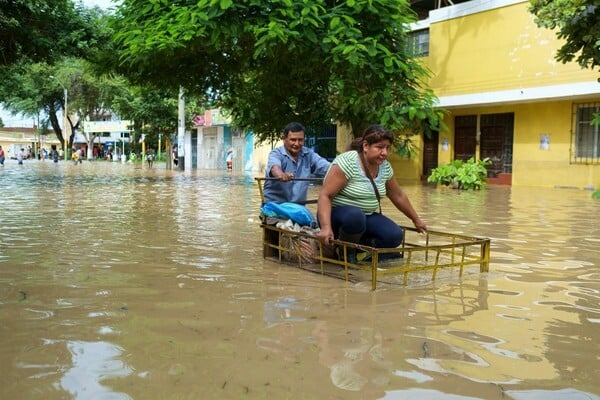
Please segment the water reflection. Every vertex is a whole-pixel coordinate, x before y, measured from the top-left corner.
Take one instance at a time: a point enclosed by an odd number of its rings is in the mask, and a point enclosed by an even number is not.
[[[153,170],[114,163],[57,164],[32,162],[20,168],[10,163],[0,171],[0,296],[2,373],[0,377],[0,397],[36,399],[92,398],[205,398],[450,399],[593,399],[598,398],[600,297],[600,233],[595,216],[600,215],[600,203],[586,191],[493,187],[481,192],[461,192],[414,185],[405,187],[412,201],[432,229],[492,237],[492,265],[487,275],[470,268],[460,280],[455,271],[444,271],[433,284],[426,275],[411,277],[408,287],[383,285],[371,293],[369,282],[350,283],[263,260],[256,218],[260,200],[252,176],[204,171],[183,174],[156,166]],[[408,221],[385,202],[383,211],[405,225]]]
[[[132,370],[119,359],[122,353],[122,349],[108,342],[87,342],[73,341],[66,344],[68,349],[72,356],[72,365],[63,375],[60,381],[60,387],[70,393],[74,399],[85,399],[96,398],[120,400],[132,398],[126,394],[114,392],[108,387],[102,384],[103,381],[126,376],[131,374]]]

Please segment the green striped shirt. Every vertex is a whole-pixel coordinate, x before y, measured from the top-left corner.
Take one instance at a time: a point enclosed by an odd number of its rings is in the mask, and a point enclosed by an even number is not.
[[[356,151],[348,151],[337,156],[332,163],[340,168],[348,181],[347,185],[340,191],[332,201],[332,206],[352,205],[358,207],[367,215],[379,210],[379,204],[373,186],[361,167],[360,157]],[[380,194],[382,198],[386,196],[386,183],[393,175],[393,170],[390,163],[386,160],[379,167],[377,176],[373,178]]]

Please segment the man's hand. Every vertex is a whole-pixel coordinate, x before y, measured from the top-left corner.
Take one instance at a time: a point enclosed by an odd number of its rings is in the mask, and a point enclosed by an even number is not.
[[[285,182],[293,180],[294,176],[294,174],[292,173],[284,173],[279,176],[279,180]]]

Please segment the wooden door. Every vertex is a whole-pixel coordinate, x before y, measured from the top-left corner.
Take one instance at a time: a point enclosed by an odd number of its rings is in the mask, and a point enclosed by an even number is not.
[[[457,116],[455,119],[454,153],[454,159],[466,161],[475,156],[476,152],[476,142],[477,120],[477,115],[470,115],[468,116]]]
[[[438,155],[439,133],[434,131],[430,137],[424,136],[424,145],[423,162],[422,175],[421,179],[425,181],[430,174],[432,170],[438,166]]]
[[[512,158],[514,119],[514,113],[503,113],[501,114],[486,114],[481,116],[480,156],[481,159],[489,158],[492,163],[488,168],[488,177],[495,177],[500,173],[512,173]]]

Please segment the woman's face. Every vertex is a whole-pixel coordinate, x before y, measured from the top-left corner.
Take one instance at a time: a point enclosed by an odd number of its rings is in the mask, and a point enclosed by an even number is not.
[[[372,144],[364,143],[363,146],[363,150],[367,161],[372,164],[376,164],[380,165],[386,160],[391,149],[391,142],[386,139],[376,142]]]

